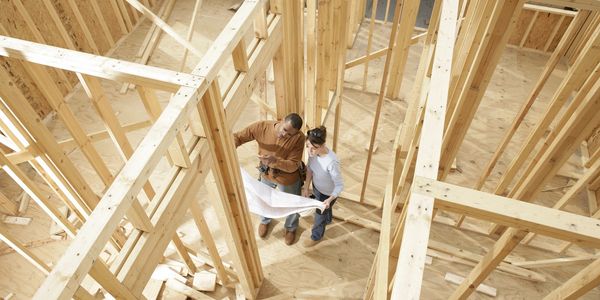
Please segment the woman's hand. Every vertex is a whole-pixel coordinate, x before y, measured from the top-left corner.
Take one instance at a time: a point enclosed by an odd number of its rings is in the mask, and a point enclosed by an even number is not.
[[[330,204],[333,200],[335,198],[330,197],[328,198],[323,202],[325,205],[325,209],[329,209],[330,208]]]
[[[309,195],[309,189],[310,188],[306,187],[302,189],[302,196],[304,197],[308,197]]]

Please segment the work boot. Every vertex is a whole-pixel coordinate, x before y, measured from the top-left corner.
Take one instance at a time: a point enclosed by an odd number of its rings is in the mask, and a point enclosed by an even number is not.
[[[268,230],[268,225],[270,224],[265,224],[261,223],[258,228],[258,233],[260,238],[262,238],[266,237]]]
[[[295,239],[295,231],[290,231],[286,230],[285,239],[285,243],[288,245],[292,245],[294,243]]]

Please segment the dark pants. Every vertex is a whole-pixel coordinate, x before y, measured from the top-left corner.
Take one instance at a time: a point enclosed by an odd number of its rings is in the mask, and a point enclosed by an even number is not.
[[[311,239],[315,241],[322,239],[325,231],[326,225],[332,222],[333,216],[332,212],[332,208],[335,203],[337,198],[332,201],[331,202],[329,207],[323,211],[316,209],[314,216],[314,223],[312,229]],[[313,192],[315,199],[322,202],[331,196],[328,195],[324,195],[313,186]]]

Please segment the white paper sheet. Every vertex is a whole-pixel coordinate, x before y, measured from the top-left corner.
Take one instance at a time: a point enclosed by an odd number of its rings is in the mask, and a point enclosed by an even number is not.
[[[247,200],[250,211],[261,216],[272,218],[282,218],[293,213],[298,213],[317,208],[324,210],[325,206],[322,202],[309,198],[283,192],[277,189],[274,189],[262,183],[248,174],[243,168],[241,171]]]

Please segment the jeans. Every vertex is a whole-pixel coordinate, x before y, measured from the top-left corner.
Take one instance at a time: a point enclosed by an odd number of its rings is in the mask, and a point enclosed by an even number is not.
[[[314,216],[314,223],[312,228],[311,239],[315,241],[322,239],[325,231],[326,225],[331,223],[333,216],[332,212],[332,208],[335,203],[337,198],[330,202],[329,208],[328,208],[323,211],[319,209],[316,210]],[[322,202],[331,196],[325,195],[318,191],[313,184],[313,192],[315,199]]]
[[[292,194],[297,195],[301,195],[301,182],[299,179],[296,183],[289,185],[281,185],[270,181],[266,179],[261,176],[260,179],[261,182],[273,188],[277,188],[281,191]],[[299,222],[300,214],[298,213],[287,215],[284,226],[288,232],[289,231],[293,232],[297,229]],[[271,222],[271,218],[266,218],[268,217],[261,216],[261,224],[268,224]]]

